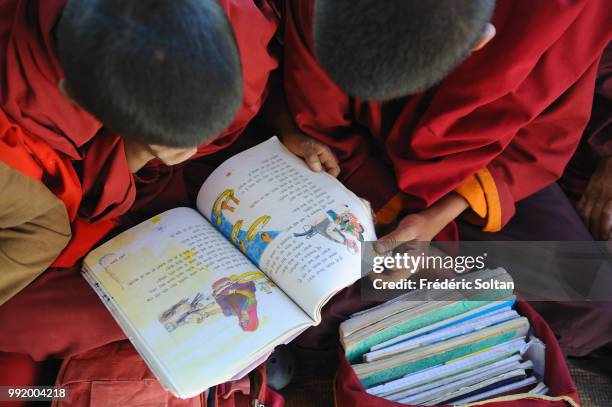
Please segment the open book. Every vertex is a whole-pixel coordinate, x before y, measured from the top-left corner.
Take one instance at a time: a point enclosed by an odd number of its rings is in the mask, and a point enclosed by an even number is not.
[[[152,218],[126,231],[92,251],[84,261],[83,275],[95,290],[163,386],[179,397],[192,397],[214,385],[243,376],[268,356],[275,346],[288,342],[307,328],[319,323],[321,307],[337,292],[360,278],[361,242],[376,239],[370,209],[356,196],[328,174],[311,172],[302,160],[294,156],[275,137],[226,161],[204,181],[197,198],[198,211],[188,208],[175,208]]]

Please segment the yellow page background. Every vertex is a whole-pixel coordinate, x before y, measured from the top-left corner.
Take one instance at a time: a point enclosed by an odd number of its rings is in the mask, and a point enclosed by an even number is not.
[[[209,386],[226,380],[235,374],[249,362],[258,358],[257,353],[272,341],[284,335],[295,326],[312,324],[306,315],[280,290],[194,210],[187,208],[178,208],[163,213],[127,231],[93,251],[86,259],[87,266],[108,294],[113,297],[130,322],[170,374],[183,395],[196,394]],[[221,281],[217,287],[217,297],[225,304],[222,294],[238,289],[242,295],[230,294],[231,301],[247,304],[244,299],[255,294],[256,306],[244,307],[252,313],[240,314],[245,326],[240,326],[238,314],[224,315],[214,295],[213,284],[225,277],[235,276],[233,281]],[[171,318],[163,320],[162,314],[185,299]],[[187,322],[177,323],[179,317],[188,314]],[[199,292],[200,301],[192,306]],[[258,318],[252,318],[255,310]],[[222,287],[231,287],[224,292]]]

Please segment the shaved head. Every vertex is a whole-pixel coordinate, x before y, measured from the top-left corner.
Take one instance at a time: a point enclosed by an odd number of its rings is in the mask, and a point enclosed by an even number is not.
[[[348,94],[370,100],[387,100],[423,91],[439,82],[469,55],[472,48],[477,44],[486,25],[491,19],[496,0],[316,0],[314,15],[314,40],[315,52],[321,65],[335,82]]]
[[[127,138],[151,144],[175,147],[194,147],[217,135],[230,124],[241,104],[243,84],[240,59],[232,28],[225,13],[216,0],[154,0],[142,1],[120,0],[68,0],[57,27],[58,58],[65,75],[65,90],[71,98],[101,121],[105,126]]]

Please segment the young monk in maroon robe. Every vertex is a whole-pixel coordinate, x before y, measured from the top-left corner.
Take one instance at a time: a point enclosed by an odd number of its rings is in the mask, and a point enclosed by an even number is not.
[[[305,0],[285,3],[286,11],[284,70],[285,91],[295,120],[303,132],[333,147],[341,163],[340,179],[360,195],[370,200],[382,223],[399,224],[385,239],[409,240],[435,235],[427,222],[420,221],[419,210],[450,201],[458,204],[445,213],[453,218],[469,207],[464,216],[479,226],[461,224],[460,235],[463,239],[584,240],[590,236],[555,183],[574,150],[589,116],[596,70],[599,58],[612,33],[609,22],[612,11],[606,1],[552,1],[537,3],[526,1],[497,1],[491,21],[483,21],[492,2],[455,1],[452,6],[434,1],[393,1],[389,2]],[[548,319],[561,335],[561,343],[569,354],[582,355],[612,340],[612,307],[602,303],[582,307],[598,325],[588,330]],[[337,301],[328,311],[341,319],[348,311]],[[495,37],[479,51],[477,45],[496,32]]]
[[[121,221],[121,227],[169,208],[188,204],[209,172],[225,157],[257,142],[241,136],[266,99],[270,74],[279,65],[270,50],[278,16],[268,3],[245,0],[186,0],[145,2],[65,0],[42,1],[12,0],[0,3],[0,79],[3,91],[0,97],[2,127],[0,151],[12,151],[8,164],[29,169],[27,174],[42,181],[65,204],[72,226],[73,242],[52,267],[0,307],[0,351],[26,353],[37,359],[64,357],[126,337],[80,275],[78,261],[98,240]]]

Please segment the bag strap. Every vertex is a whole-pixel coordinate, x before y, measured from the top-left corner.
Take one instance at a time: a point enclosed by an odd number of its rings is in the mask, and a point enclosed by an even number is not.
[[[467,407],[478,406],[491,403],[512,401],[530,399],[534,399],[548,401],[563,401],[567,403],[570,407],[581,407],[574,399],[570,397],[565,395],[561,396],[552,396],[532,394],[526,393],[521,393],[523,394],[518,394],[498,397],[496,398],[484,400],[472,403],[465,404],[459,405],[462,407]]]

